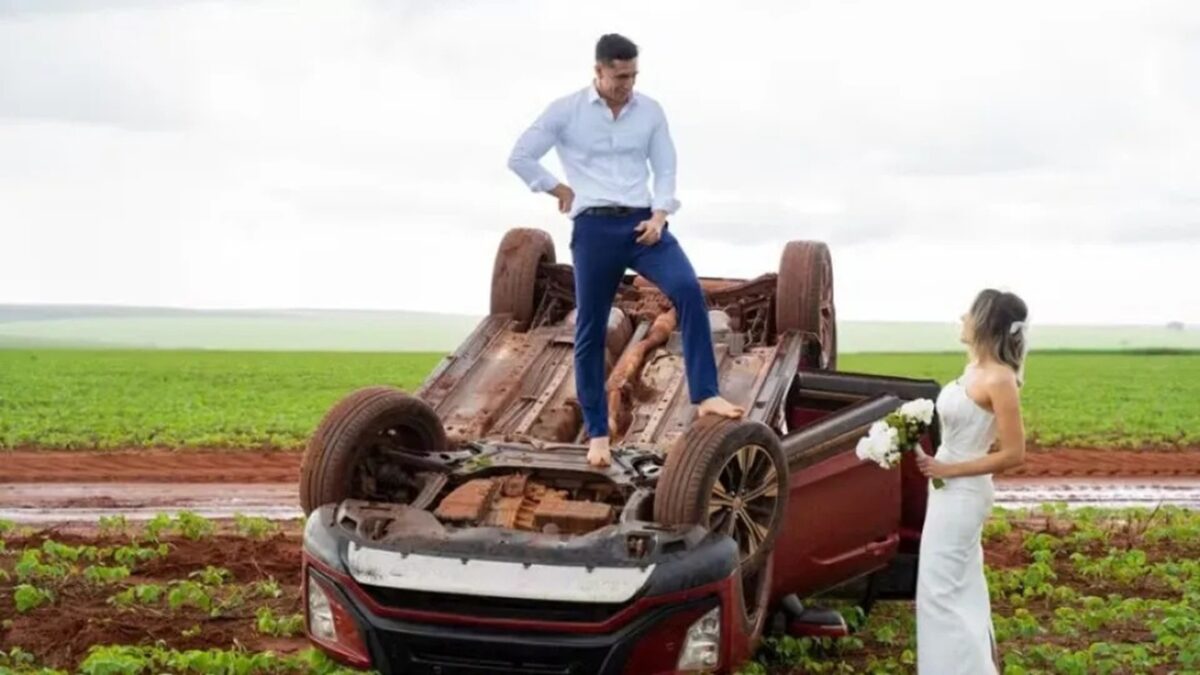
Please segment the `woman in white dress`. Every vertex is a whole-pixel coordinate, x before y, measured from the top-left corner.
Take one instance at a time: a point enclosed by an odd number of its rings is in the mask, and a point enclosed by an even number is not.
[[[918,670],[922,675],[992,675],[1000,671],[991,618],[989,594],[984,573],[981,531],[994,503],[991,474],[1018,466],[1024,462],[1025,440],[1019,396],[1026,350],[1026,304],[1014,294],[988,289],[981,292],[963,319],[961,341],[967,345],[971,359],[960,378],[943,388],[936,403],[941,426],[941,444],[933,458],[918,449],[916,457],[924,476],[943,479],[943,488],[930,490],[920,549],[916,602]],[[998,449],[988,454],[994,442]]]

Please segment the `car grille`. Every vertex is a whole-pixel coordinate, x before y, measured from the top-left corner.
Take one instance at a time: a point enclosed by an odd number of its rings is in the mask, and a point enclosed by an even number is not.
[[[426,592],[394,589],[385,587],[363,585],[364,590],[378,603],[388,608],[416,610],[435,610],[440,613],[477,617],[579,623],[602,623],[620,612],[630,603],[606,604],[517,599]]]
[[[611,649],[611,645],[565,647],[561,645],[534,646],[528,643],[518,644],[440,638],[436,640],[406,638],[403,642],[388,640],[385,633],[382,640],[390,663],[404,664],[403,673],[435,673],[442,675],[489,673],[532,675],[585,675],[599,672]]]
[[[599,634],[570,632],[502,631],[474,626],[413,623],[382,617],[371,617],[366,636],[376,669],[383,674],[400,673],[407,675],[452,675],[484,673],[519,675],[612,675],[623,671],[640,640],[650,631],[677,613],[704,611],[719,604],[715,595],[652,609],[641,613],[628,624],[610,633]]]

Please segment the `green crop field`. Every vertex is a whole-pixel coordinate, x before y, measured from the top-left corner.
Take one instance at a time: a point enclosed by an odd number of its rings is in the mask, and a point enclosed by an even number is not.
[[[165,351],[0,350],[0,447],[35,446],[69,448],[140,446],[181,447],[300,447],[327,408],[343,394],[367,384],[391,384],[411,391],[441,358],[441,354],[411,354]]]
[[[0,520],[0,674],[253,673],[305,673],[352,675],[307,645],[299,583],[300,524],[244,517],[222,523],[182,511],[138,524],[117,516],[105,518],[90,532],[76,535],[58,528],[33,530]],[[984,527],[983,540],[993,622],[1005,674],[1196,673],[1200,665],[1200,514],[1176,508],[1106,511],[1047,504],[1035,511],[995,511]],[[912,601],[880,601],[869,616],[850,603],[834,604],[856,630],[849,638],[767,637],[755,660],[740,666],[740,675],[799,673],[911,673],[915,671],[915,612]]]
[[[1002,671],[1007,675],[1057,674],[1080,675],[1092,674],[1197,673],[1200,666],[1200,565],[1196,557],[1200,552],[1200,515],[1181,509],[1110,511],[1089,509],[1067,511],[1064,504],[1046,504],[1037,511],[1011,512],[997,510],[984,526],[983,542],[994,627]],[[846,607],[842,613],[859,631],[846,638],[767,638],[755,662],[743,667],[740,675],[764,675],[776,673],[915,673],[916,657],[915,611],[911,602],[882,602],[868,618],[858,608]]]
[[[1063,445],[1083,447],[1129,447],[1191,445],[1200,444],[1200,353],[1159,354],[1074,352],[1031,353],[1027,365],[1026,384],[1022,392],[1024,417],[1028,433],[1044,446]],[[838,364],[842,370],[932,378],[944,383],[960,375],[965,360],[961,354],[931,354],[909,355],[863,354],[844,356]]]
[[[0,447],[106,448],[129,447],[301,447],[327,408],[341,396],[360,386],[386,383],[412,391],[442,356],[435,353],[268,352],[73,350],[11,350],[0,350]],[[1065,353],[1044,351],[1030,356],[1024,406],[1028,431],[1040,444],[1107,447],[1200,445],[1200,354]],[[860,354],[842,356],[841,370],[949,380],[959,373],[965,360],[961,354]]]

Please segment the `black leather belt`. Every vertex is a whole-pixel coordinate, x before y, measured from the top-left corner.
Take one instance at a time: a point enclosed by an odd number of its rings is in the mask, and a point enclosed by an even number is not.
[[[649,207],[608,206],[597,206],[588,208],[581,211],[578,215],[613,217],[625,217],[639,213],[649,211]]]

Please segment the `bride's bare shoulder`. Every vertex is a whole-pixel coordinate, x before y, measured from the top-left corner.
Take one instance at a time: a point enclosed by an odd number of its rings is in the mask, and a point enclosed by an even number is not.
[[[984,385],[989,391],[993,391],[997,389],[1018,389],[1019,385],[1016,372],[1010,367],[1001,363],[989,363],[981,366],[982,374],[981,380]]]

